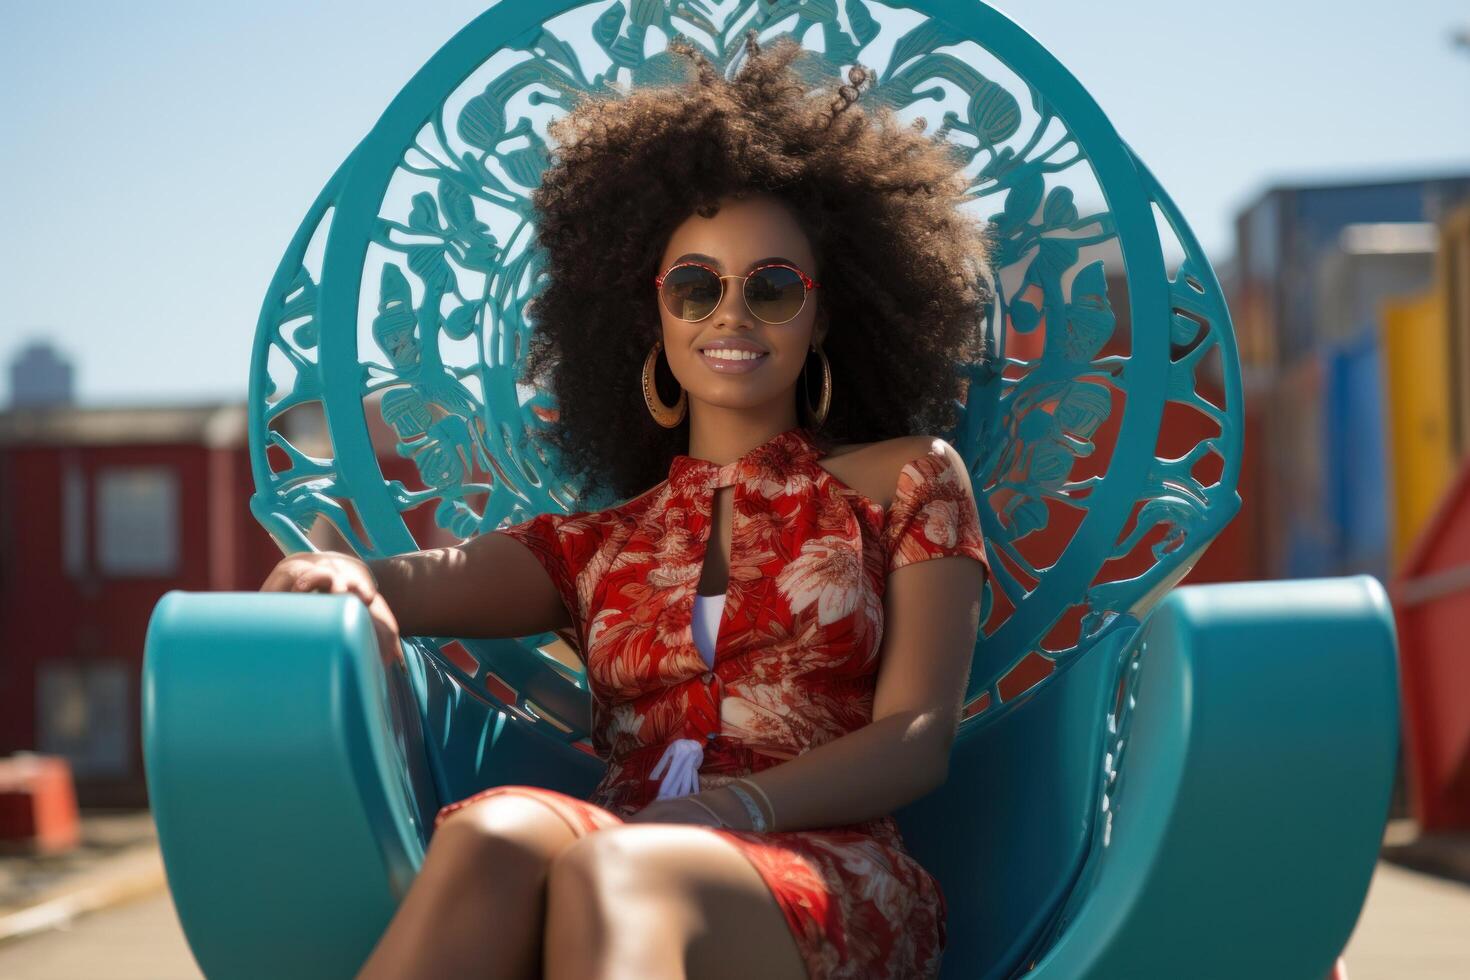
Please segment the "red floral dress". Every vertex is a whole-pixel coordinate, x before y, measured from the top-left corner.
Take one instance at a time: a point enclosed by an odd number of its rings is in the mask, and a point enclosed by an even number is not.
[[[766,769],[871,722],[888,574],[909,563],[957,554],[987,563],[975,506],[945,454],[931,451],[902,467],[892,505],[885,510],[817,465],[823,453],[801,429],[784,432],[727,466],[678,455],[667,480],[624,504],[596,513],[547,514],[502,531],[525,544],[544,566],[562,596],[578,635],[593,699],[593,744],[608,770],[588,801],[533,787],[495,787],[442,808],[434,826],[456,809],[499,792],[527,792],[553,808],[578,835],[618,824],[654,799],[660,784],[649,773],[672,740],[693,737],[705,746],[698,779],[702,790]],[[776,896],[812,979],[937,976],[945,938],[944,899],[938,882],[908,853],[892,816],[843,826],[780,832],[715,830],[743,851]],[[733,486],[729,583],[711,670],[694,644],[690,617],[709,536],[714,490]]]

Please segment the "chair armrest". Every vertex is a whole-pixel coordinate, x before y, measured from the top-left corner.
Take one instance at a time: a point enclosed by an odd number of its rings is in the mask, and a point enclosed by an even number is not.
[[[409,681],[402,667],[384,670],[367,610],[355,597],[274,593],[170,593],[155,608],[147,634],[143,676],[142,725],[147,782],[170,886],[186,936],[201,967],[210,978],[350,977],[369,954],[422,860],[434,800]]]
[[[1353,930],[1373,873],[1389,808],[1399,740],[1398,681],[1394,620],[1382,585],[1366,576],[1181,587],[1166,597],[1132,641],[1138,648],[1131,725],[1123,734],[1123,763],[1107,809],[1111,814],[1109,845],[1096,848],[1061,934],[1027,978],[1189,977],[1194,978],[1319,978],[1325,976]]]

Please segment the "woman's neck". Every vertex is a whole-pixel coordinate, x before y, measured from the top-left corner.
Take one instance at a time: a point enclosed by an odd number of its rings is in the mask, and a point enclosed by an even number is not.
[[[793,398],[788,396],[765,406],[735,409],[694,402],[690,404],[690,432],[688,456],[724,465],[732,462],[781,433],[797,427],[798,422]]]

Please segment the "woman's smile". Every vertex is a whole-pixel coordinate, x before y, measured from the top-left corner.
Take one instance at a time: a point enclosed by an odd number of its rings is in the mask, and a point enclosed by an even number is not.
[[[769,351],[754,342],[742,339],[723,338],[702,343],[697,346],[702,361],[711,369],[720,373],[745,373],[756,369],[769,357]]]

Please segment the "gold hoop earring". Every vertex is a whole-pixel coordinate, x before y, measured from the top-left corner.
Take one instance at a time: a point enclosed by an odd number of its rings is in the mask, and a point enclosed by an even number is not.
[[[642,373],[642,392],[649,413],[660,426],[666,428],[674,428],[682,422],[687,412],[687,393],[681,388],[677,402],[671,406],[663,404],[657,391],[655,380],[656,361],[663,348],[662,341],[656,341],[645,360]]]
[[[829,360],[819,345],[813,345],[811,351],[817,354],[821,364],[822,374],[822,387],[817,406],[812,406],[805,366],[803,370],[802,383],[803,397],[810,427],[814,431],[819,430],[825,422],[830,409],[832,390],[832,378]]]

